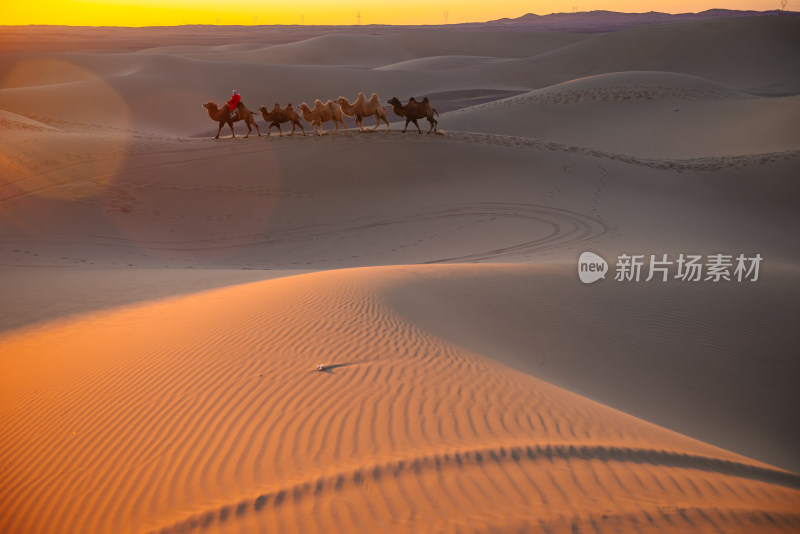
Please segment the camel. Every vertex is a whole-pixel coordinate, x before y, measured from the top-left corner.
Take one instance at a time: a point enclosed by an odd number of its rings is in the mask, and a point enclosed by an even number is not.
[[[279,135],[282,136],[280,123],[292,122],[292,130],[289,135],[293,135],[295,131],[295,126],[299,126],[305,137],[304,127],[301,124],[299,115],[295,112],[291,103],[285,108],[281,108],[277,102],[270,112],[266,106],[260,106],[259,110],[265,121],[269,124],[267,136],[270,136],[270,131],[273,126],[277,126],[279,130]]]
[[[356,125],[359,126],[360,130],[363,131],[363,128],[360,123],[360,119],[356,117],[355,109],[355,105],[350,103],[346,97],[341,96],[337,99],[337,103],[342,111],[344,115],[355,118]]]
[[[376,126],[369,131],[375,131],[380,125],[381,119],[387,124],[387,133],[390,129],[385,107],[381,104],[377,93],[373,93],[368,101],[363,92],[359,92],[355,101],[351,104],[347,98],[340,96],[337,102],[345,114],[355,118],[356,123],[359,127],[360,131],[364,132],[363,123],[363,117],[376,116]]]
[[[214,139],[218,139],[222,128],[226,123],[231,127],[232,137],[236,138],[232,123],[244,120],[248,128],[248,132],[245,138],[249,137],[252,129],[251,125],[255,127],[259,136],[261,136],[259,127],[256,122],[251,111],[241,102],[238,104],[236,118],[230,119],[229,107],[227,103],[220,109],[214,102],[209,101],[201,106],[206,109],[209,116],[213,121],[218,121],[219,125],[218,132]]]
[[[304,119],[312,124],[312,128],[316,130],[316,126],[319,126],[318,135],[325,135],[321,123],[333,120],[335,127],[334,133],[338,130],[340,122],[344,128],[344,133],[347,134],[347,127],[343,119],[341,108],[330,99],[324,105],[318,98],[314,103],[314,107],[312,110],[304,101],[299,107]]]
[[[417,102],[412,96],[405,106],[395,97],[386,102],[391,105],[395,114],[406,119],[405,127],[402,133],[405,133],[410,122],[413,122],[418,129],[418,133],[422,133],[416,120],[424,118],[428,120],[431,126],[427,133],[436,132],[438,121],[434,118],[434,114],[438,116],[438,112],[430,105],[428,97],[424,97],[422,102]]]

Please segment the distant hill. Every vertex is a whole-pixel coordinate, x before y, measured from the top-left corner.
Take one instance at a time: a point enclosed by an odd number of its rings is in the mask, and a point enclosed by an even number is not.
[[[599,10],[586,12],[560,13],[541,15],[530,13],[517,18],[504,18],[486,22],[480,24],[491,26],[547,29],[586,32],[612,31],[626,27],[637,25],[675,21],[709,19],[731,17],[770,16],[799,16],[797,12],[782,12],[778,10],[764,11],[746,11],[722,9],[712,9],[697,13],[689,13],[673,14],[657,12],[639,13],[625,13]]]
[[[697,13],[671,14],[657,12],[641,13],[624,13],[605,11],[548,14],[542,16],[530,13],[514,19],[505,18],[492,21],[443,25],[356,25],[344,26],[322,25],[274,25],[242,26],[196,25],[140,27],[96,27],[39,25],[17,26],[0,25],[0,50],[4,53],[39,53],[49,51],[110,50],[135,50],[163,46],[220,46],[232,43],[285,44],[332,34],[357,34],[386,35],[414,30],[433,30],[448,29],[464,31],[545,31],[583,33],[604,33],[639,25],[732,17],[800,17],[799,12],[759,11],[743,11],[720,9],[713,9]]]

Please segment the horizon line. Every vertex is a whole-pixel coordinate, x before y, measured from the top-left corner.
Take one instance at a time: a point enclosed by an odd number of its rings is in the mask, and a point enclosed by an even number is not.
[[[434,27],[459,26],[501,23],[508,21],[516,21],[524,17],[532,16],[543,18],[560,15],[570,16],[585,15],[595,13],[605,13],[623,15],[647,15],[654,14],[675,17],[693,15],[700,15],[705,13],[718,12],[743,13],[756,15],[777,14],[784,13],[788,15],[796,15],[800,12],[779,9],[763,10],[749,10],[722,8],[712,8],[695,12],[690,11],[675,13],[660,11],[631,12],[606,10],[599,10],[564,12],[554,12],[541,15],[533,12],[529,12],[517,17],[504,17],[489,20],[451,23],[425,24],[393,24],[387,23],[353,24],[288,24],[281,23],[265,24],[219,24],[209,23],[165,24],[149,24],[132,26],[108,24],[16,24],[0,24],[0,28],[47,27],[90,28],[163,28],[198,27],[239,28],[280,27],[295,28],[306,27],[329,28],[338,27],[342,28],[395,27]]]

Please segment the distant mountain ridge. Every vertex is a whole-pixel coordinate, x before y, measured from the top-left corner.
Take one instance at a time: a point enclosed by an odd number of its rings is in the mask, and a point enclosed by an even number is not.
[[[551,29],[581,31],[609,31],[635,25],[665,22],[735,17],[766,16],[799,16],[798,12],[782,12],[778,10],[763,11],[719,9],[711,9],[697,13],[688,13],[672,14],[652,11],[644,13],[628,13],[600,10],[584,12],[562,13],[555,13],[544,15],[529,13],[516,18],[504,18],[485,22],[480,24],[507,27],[535,27],[545,29]]]
[[[591,34],[609,32],[648,24],[689,23],[693,21],[732,18],[770,17],[796,19],[800,18],[799,12],[759,11],[743,11],[723,9],[712,9],[697,13],[670,14],[657,12],[641,13],[624,13],[608,11],[597,11],[540,15],[530,13],[514,19],[506,18],[483,22],[430,25],[261,25],[247,26],[225,25],[193,25],[140,27],[29,25],[11,26],[0,24],[0,49],[5,53],[24,53],[49,51],[120,50],[139,50],[156,46],[220,46],[232,43],[285,44],[333,34],[356,34],[387,35],[417,30],[502,31],[543,31]]]

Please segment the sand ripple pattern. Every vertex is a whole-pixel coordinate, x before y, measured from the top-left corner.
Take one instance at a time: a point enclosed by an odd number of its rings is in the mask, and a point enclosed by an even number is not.
[[[0,531],[9,533],[326,532],[494,532],[528,530],[551,532],[768,532],[792,532],[800,528],[798,477],[684,437],[610,409],[448,343],[404,319],[388,305],[385,295],[411,279],[471,266],[410,266],[351,269],[273,280],[142,305],[13,333],[0,338],[0,425],[4,430],[0,437]],[[317,362],[330,364],[328,372],[315,372]]]
[[[190,531],[199,527],[206,528],[218,522],[221,526],[234,517],[240,518],[248,514],[273,513],[289,502],[297,506],[304,500],[325,499],[328,493],[343,494],[393,478],[395,483],[406,477],[464,477],[479,470],[487,471],[493,468],[503,471],[505,476],[514,475],[521,479],[515,482],[515,490],[538,494],[546,504],[545,490],[565,491],[554,482],[553,488],[541,487],[531,477],[521,478],[516,471],[528,467],[542,470],[559,466],[572,470],[573,481],[561,481],[571,491],[586,496],[590,495],[575,477],[587,468],[578,461],[602,463],[605,469],[622,469],[617,463],[647,464],[651,466],[669,466],[683,472],[682,476],[691,477],[694,470],[752,479],[800,489],[800,477],[785,472],[717,459],[650,449],[638,449],[565,445],[499,446],[482,450],[463,450],[402,460],[382,465],[369,466],[297,484],[293,486],[194,515],[174,525],[160,529],[159,534]],[[800,514],[766,514],[760,516],[776,526],[792,527],[798,523]],[[571,520],[571,525],[601,521],[608,525],[611,514],[596,515],[578,512]],[[686,514],[686,508],[672,513],[676,521],[691,527],[697,526]],[[701,524],[719,526],[698,507],[692,511]],[[631,491],[619,482],[614,488],[604,487],[605,492],[614,491],[618,496]],[[456,508],[450,511],[443,508],[437,510],[441,524],[448,523],[448,513],[457,513]],[[515,523],[520,526],[531,527],[537,523],[519,518]],[[731,513],[731,519],[751,515],[758,518],[758,513]],[[640,512],[640,520],[650,517],[647,512]],[[529,462],[538,462],[537,466],[524,466]],[[322,530],[325,525],[317,524],[313,528]],[[668,517],[669,512],[661,511],[662,516]],[[736,493],[731,487],[729,497]],[[717,514],[726,522],[724,515]],[[467,495],[456,496],[469,499]],[[625,518],[616,515],[617,520]]]

